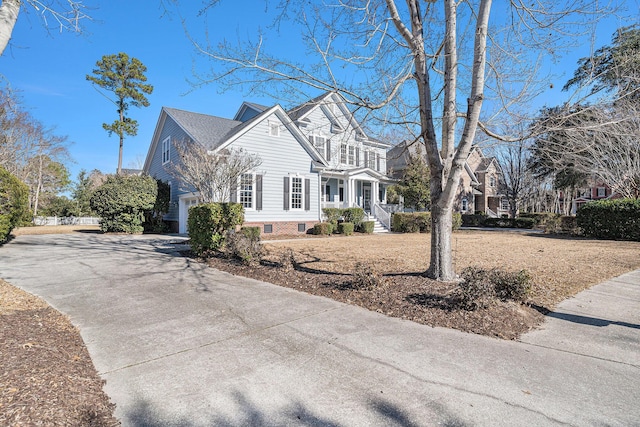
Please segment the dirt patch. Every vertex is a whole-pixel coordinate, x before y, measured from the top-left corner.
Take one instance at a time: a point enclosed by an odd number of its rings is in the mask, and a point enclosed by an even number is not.
[[[509,271],[527,270],[533,278],[532,292],[525,303],[494,301],[489,307],[472,311],[459,308],[456,298],[456,283],[442,283],[425,278],[422,274],[427,268],[430,243],[428,234],[359,235],[265,243],[266,254],[261,265],[248,267],[223,258],[213,258],[207,261],[211,266],[237,275],[249,277],[356,305],[391,316],[405,319],[428,325],[445,327],[507,339],[513,339],[542,323],[546,311],[554,308],[557,303],[597,283],[640,267],[640,243],[552,237],[548,235],[499,232],[461,231],[454,234],[453,241],[455,267],[458,272],[468,266],[480,266],[484,268],[499,268]],[[358,263],[368,263],[382,279],[382,285],[368,289],[359,289],[353,285],[353,274]],[[287,261],[292,254],[294,262],[291,266]]]
[[[0,280],[0,358],[2,365],[0,376],[0,425],[15,426],[34,425],[85,426],[120,426],[113,414],[115,407],[102,389],[104,382],[99,378],[78,330],[72,326],[68,319],[41,300]]]

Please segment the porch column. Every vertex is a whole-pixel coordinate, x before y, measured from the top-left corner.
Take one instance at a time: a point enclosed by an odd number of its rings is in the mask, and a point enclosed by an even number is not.
[[[379,197],[379,183],[378,181],[374,181],[373,183],[372,181],[372,194],[371,196],[373,204],[377,204],[380,202]]]

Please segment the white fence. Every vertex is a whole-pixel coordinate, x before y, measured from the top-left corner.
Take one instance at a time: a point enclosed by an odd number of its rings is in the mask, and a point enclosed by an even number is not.
[[[59,217],[55,216],[53,217],[34,217],[34,223],[36,226],[53,225],[98,225],[101,218],[95,217]]]

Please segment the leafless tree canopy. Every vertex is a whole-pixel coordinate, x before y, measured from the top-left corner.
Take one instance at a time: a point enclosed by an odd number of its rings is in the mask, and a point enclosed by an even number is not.
[[[606,184],[615,192],[625,197],[640,198],[640,111],[638,103],[628,100],[618,100],[614,105],[566,106],[558,108],[537,123],[539,136],[536,144],[537,156],[547,163],[549,169],[559,171],[570,171],[586,179],[592,178]]]
[[[83,1],[67,0],[3,0],[0,5],[0,56],[3,53],[11,37],[13,29],[22,8],[30,6],[32,11],[38,14],[41,18],[44,26],[48,29],[55,29],[61,32],[65,31],[78,32],[82,31],[82,21],[90,19],[86,12],[86,7]]]
[[[55,194],[68,183],[68,172],[63,164],[70,159],[66,138],[55,135],[51,129],[46,129],[43,125],[28,114],[21,106],[16,96],[8,90],[0,90],[0,165],[27,184],[30,189],[30,206],[36,216],[42,193]]]
[[[229,202],[232,189],[236,188],[239,178],[243,174],[251,172],[261,165],[262,161],[257,155],[249,153],[241,149],[220,150],[215,152],[209,151],[202,145],[189,140],[177,140],[172,142],[180,160],[179,162],[171,163],[167,171],[180,182],[183,190],[197,192],[201,203],[222,202]]]

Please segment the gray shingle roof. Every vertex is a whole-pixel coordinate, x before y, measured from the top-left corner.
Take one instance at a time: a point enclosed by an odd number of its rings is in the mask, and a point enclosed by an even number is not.
[[[319,102],[332,92],[326,92],[306,102],[287,111],[287,113],[293,121],[297,120],[308,112],[316,106],[317,106]]]
[[[199,142],[209,149],[213,149],[220,145],[234,129],[243,124],[242,122],[223,118],[199,113],[190,112],[172,108],[164,107],[164,109],[170,117],[184,129],[194,140]]]

